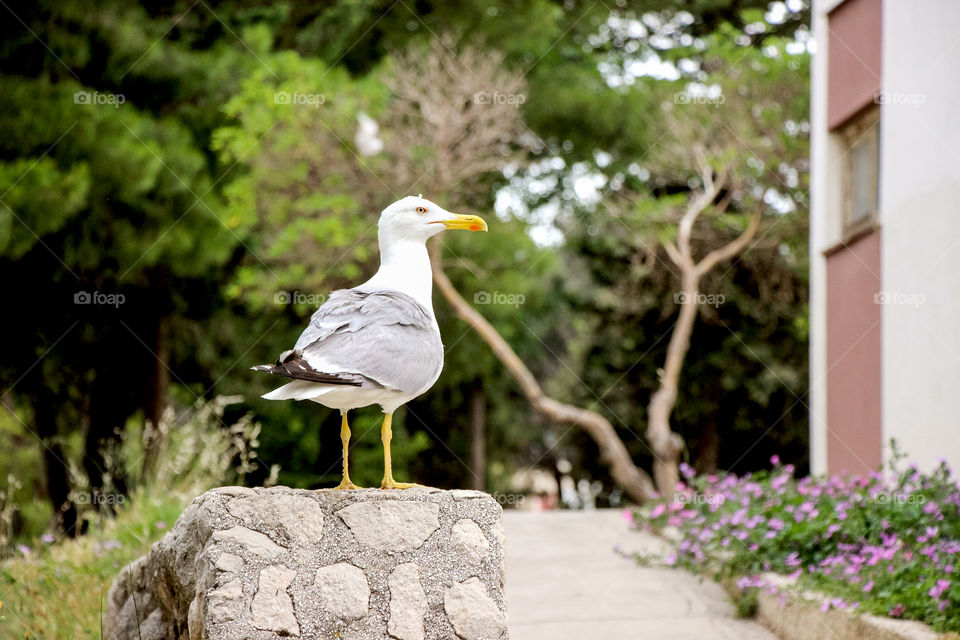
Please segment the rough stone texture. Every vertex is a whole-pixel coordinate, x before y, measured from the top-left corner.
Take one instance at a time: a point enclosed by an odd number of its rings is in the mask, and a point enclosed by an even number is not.
[[[415,563],[406,563],[398,566],[389,577],[390,601],[390,615],[388,623],[388,631],[391,636],[400,640],[421,640],[425,638],[424,622],[423,617],[428,609],[427,599],[421,583],[419,569]]]
[[[485,640],[491,638],[498,638],[506,632],[507,621],[505,612],[499,609],[495,601],[488,595],[484,586],[477,577],[471,577],[467,581],[454,585],[446,590],[444,598],[444,608],[458,636],[466,640]]]
[[[266,559],[271,560],[283,553],[283,548],[276,544],[267,535],[242,526],[237,526],[225,531],[216,531],[213,536],[215,541],[226,541]]]
[[[355,566],[347,563],[339,563],[331,566],[322,567],[317,571],[314,583],[316,600],[324,611],[343,620],[360,618],[368,614],[369,608],[370,590],[368,582],[362,570]]]
[[[295,570],[277,566],[271,566],[263,568],[260,573],[258,589],[252,601],[251,608],[251,624],[258,629],[277,632],[282,635],[295,636],[300,636],[299,626],[295,617],[292,600],[287,592],[287,588],[297,574]]]
[[[461,519],[453,526],[451,540],[455,547],[471,565],[479,565],[490,551],[490,545],[479,526],[471,519]]]
[[[313,499],[298,495],[255,495],[231,500],[227,505],[227,509],[230,514],[242,521],[256,523],[258,529],[288,542],[293,541],[304,544],[319,541],[322,535],[324,518],[321,506]]]
[[[373,489],[345,491],[223,487],[196,497],[167,535],[148,554],[122,569],[109,593],[103,633],[107,640],[243,639],[256,640],[283,638],[372,640],[391,637],[400,640],[507,639],[503,579],[504,542],[500,506],[486,493],[419,488],[397,491]]]
[[[364,546],[381,551],[409,551],[419,548],[430,535],[439,528],[439,506],[433,503],[403,502],[360,502],[339,510],[337,514],[347,525],[358,541]]]

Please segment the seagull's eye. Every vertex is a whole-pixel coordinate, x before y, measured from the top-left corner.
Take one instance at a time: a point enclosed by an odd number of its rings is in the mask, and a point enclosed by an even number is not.
[[[423,215],[423,214],[427,213],[427,209],[424,207],[420,206],[416,208],[416,212],[419,214]]]

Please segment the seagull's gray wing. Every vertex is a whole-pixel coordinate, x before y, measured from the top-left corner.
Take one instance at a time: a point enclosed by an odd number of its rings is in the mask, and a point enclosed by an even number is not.
[[[369,292],[351,289],[334,291],[328,300],[312,316],[310,324],[297,341],[294,349],[313,370],[334,375],[359,375],[385,387],[405,392],[414,393],[430,387],[442,369],[443,349],[438,330],[431,314],[410,296],[394,291],[377,291]]]

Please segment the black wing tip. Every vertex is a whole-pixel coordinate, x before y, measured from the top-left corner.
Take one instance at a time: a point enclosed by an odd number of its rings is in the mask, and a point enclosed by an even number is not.
[[[257,365],[250,368],[251,370],[267,372],[273,375],[279,375],[290,379],[329,384],[360,387],[362,383],[356,380],[344,378],[337,374],[331,374],[313,370],[307,363],[300,358],[299,353],[291,350],[280,355],[277,365]]]

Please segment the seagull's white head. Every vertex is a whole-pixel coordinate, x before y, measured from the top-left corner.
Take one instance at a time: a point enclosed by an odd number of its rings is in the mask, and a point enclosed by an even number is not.
[[[424,241],[445,229],[464,229],[472,231],[487,231],[487,223],[479,216],[454,214],[434,203],[419,196],[408,196],[395,202],[382,211],[379,221],[379,231],[382,238],[387,237],[400,239]]]

